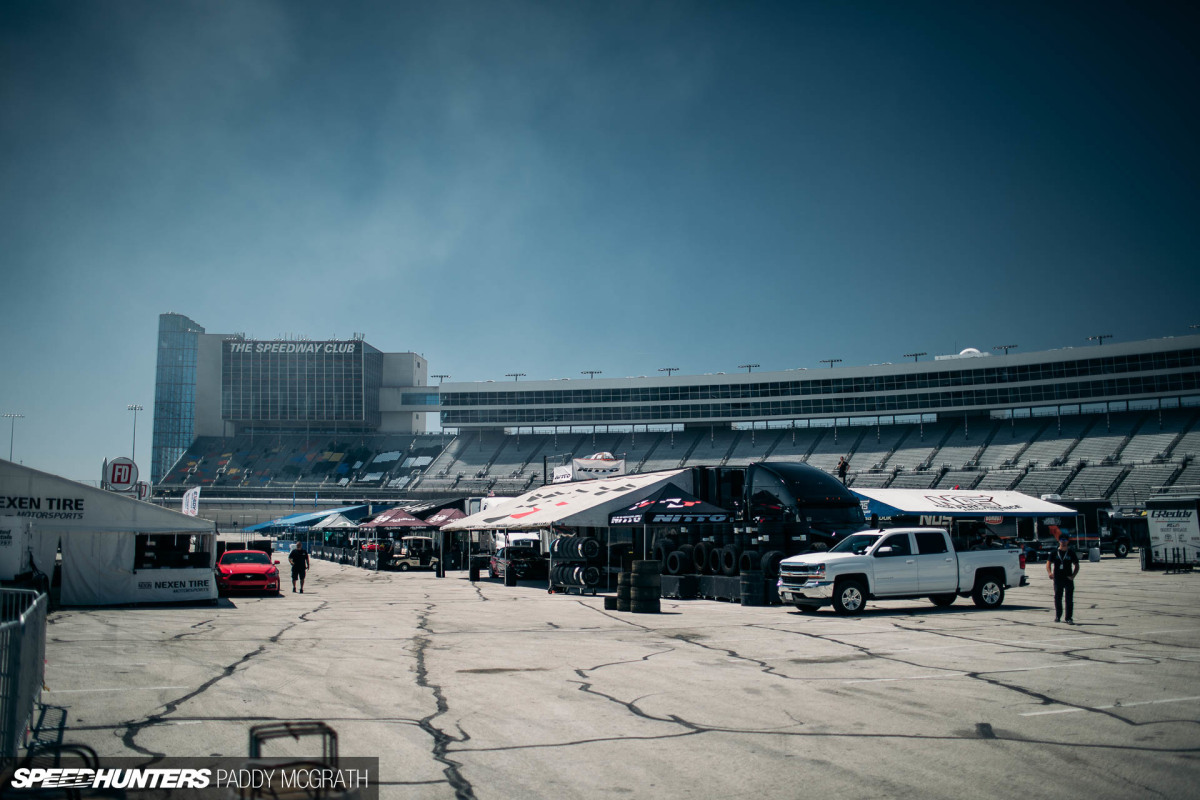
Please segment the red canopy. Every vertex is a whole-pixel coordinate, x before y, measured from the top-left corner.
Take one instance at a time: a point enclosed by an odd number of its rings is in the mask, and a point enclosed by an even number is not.
[[[430,524],[414,516],[399,508],[393,508],[378,515],[371,521],[360,525],[361,528],[414,528],[418,527],[425,528],[431,527]]]
[[[466,516],[464,512],[456,509],[444,509],[431,516],[426,519],[426,523],[440,528],[442,526],[454,520],[462,518]]]

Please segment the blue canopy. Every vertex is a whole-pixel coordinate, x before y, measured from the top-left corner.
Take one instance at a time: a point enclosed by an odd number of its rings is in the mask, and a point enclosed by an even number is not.
[[[310,512],[306,512],[289,515],[253,525],[242,529],[247,532],[264,532],[278,530],[288,530],[300,527],[308,527],[334,514],[341,514],[352,521],[356,521],[368,515],[372,506],[365,504],[356,505]]]

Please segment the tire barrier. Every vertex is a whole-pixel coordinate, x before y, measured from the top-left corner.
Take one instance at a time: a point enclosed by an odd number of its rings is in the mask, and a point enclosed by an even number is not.
[[[742,551],[738,561],[739,573],[744,573],[759,570],[761,561],[761,554],[757,551],[752,550]]]
[[[618,600],[617,596],[606,596],[603,600],[605,610],[617,610]]]
[[[635,575],[648,575],[659,576],[661,573],[661,562],[656,560],[640,560],[632,562],[632,568],[631,572]]]
[[[706,574],[719,575],[723,574],[722,566],[723,560],[723,549],[715,547],[708,552],[708,562]]]
[[[676,546],[674,541],[670,539],[660,539],[652,548],[654,559],[662,563],[665,567],[668,555],[676,550]]]
[[[712,549],[712,544],[708,542],[700,542],[693,547],[693,563],[696,573],[704,574],[708,572],[708,568],[709,554]]]
[[[599,584],[601,577],[601,572],[598,567],[575,564],[560,564],[553,567],[551,571],[551,581],[553,585],[570,586],[578,586],[592,588]]]
[[[680,575],[691,572],[693,566],[690,560],[683,551],[678,550],[669,554],[664,562],[665,566],[665,573],[668,575]]]
[[[759,567],[766,578],[776,578],[779,574],[779,566],[785,555],[782,551],[775,550],[768,551],[762,555]]]
[[[656,598],[651,600],[631,601],[630,606],[630,612],[635,613],[647,614],[650,613],[660,613],[661,609],[660,599]]]
[[[756,570],[741,574],[741,605],[746,606],[765,606],[765,577],[761,571]]]
[[[678,599],[693,599],[699,596],[699,577],[695,575],[684,575],[679,577],[677,592]]]
[[[659,613],[660,609],[661,585],[661,574],[662,562],[657,560],[633,561],[632,572],[628,580],[629,585],[630,610],[634,613]]]
[[[742,551],[740,546],[736,545],[727,545],[720,551],[720,573],[730,577],[736,576],[738,573],[739,560]],[[718,574],[715,570],[713,574]]]

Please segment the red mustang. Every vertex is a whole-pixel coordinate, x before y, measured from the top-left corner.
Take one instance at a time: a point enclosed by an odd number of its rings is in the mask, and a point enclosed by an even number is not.
[[[273,561],[267,553],[256,550],[227,550],[220,556],[215,569],[218,592],[223,593],[234,591],[260,591],[279,594],[280,589],[280,581],[277,561]]]

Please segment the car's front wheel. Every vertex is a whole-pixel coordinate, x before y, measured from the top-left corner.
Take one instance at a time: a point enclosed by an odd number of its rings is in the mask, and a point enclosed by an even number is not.
[[[839,614],[846,615],[860,613],[865,607],[867,591],[865,586],[861,581],[854,579],[839,582],[835,588],[833,599],[834,610]]]
[[[1129,552],[1129,547],[1127,543],[1123,541],[1117,541],[1114,546],[1114,554],[1116,558],[1126,558]]]

